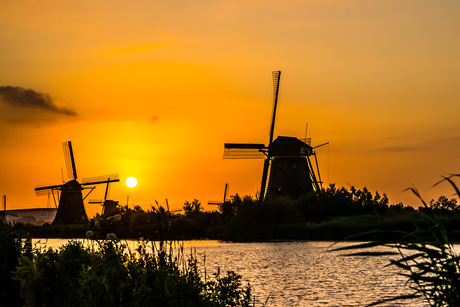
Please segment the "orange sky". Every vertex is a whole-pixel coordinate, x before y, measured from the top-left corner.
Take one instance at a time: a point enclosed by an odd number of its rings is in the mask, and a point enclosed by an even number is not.
[[[0,194],[7,194],[9,208],[47,207],[47,197],[35,197],[34,187],[61,183],[61,168],[65,167],[61,143],[70,139],[73,144],[79,178],[118,172],[122,180],[134,175],[140,184],[129,190],[124,183],[113,184],[110,197],[124,202],[130,194],[130,202],[142,204],[146,209],[157,200],[163,205],[167,197],[173,209],[180,208],[185,200],[197,198],[203,202],[221,199],[225,183],[230,183],[230,193],[255,194],[260,184],[263,160],[222,160],[223,142],[267,143],[272,104],[271,70],[282,70],[278,114],[274,135],[304,136],[306,123],[314,145],[329,141],[330,145],[317,150],[323,180],[342,186],[366,187],[389,195],[390,202],[420,205],[405,188],[415,185],[428,200],[453,191],[447,185],[429,189],[443,175],[459,172],[460,108],[460,57],[460,3],[456,1],[331,0],[301,1],[68,1],[47,0],[43,1],[1,1],[0,9]],[[47,105],[35,105],[25,101],[15,104],[5,98],[7,86],[32,90],[48,96]],[[104,188],[99,188],[93,197],[100,198]]]

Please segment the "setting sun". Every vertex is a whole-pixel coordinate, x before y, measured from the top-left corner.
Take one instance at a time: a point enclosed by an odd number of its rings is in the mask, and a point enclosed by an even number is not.
[[[135,187],[137,184],[137,179],[134,177],[130,177],[126,179],[126,185],[131,188]]]

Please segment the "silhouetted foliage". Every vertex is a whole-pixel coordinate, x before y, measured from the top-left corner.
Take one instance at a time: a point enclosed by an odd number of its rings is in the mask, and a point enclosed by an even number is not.
[[[413,227],[412,221],[415,210],[410,207],[405,207],[401,204],[389,205],[387,194],[371,193],[367,188],[359,189],[352,187],[348,189],[331,184],[328,188],[323,189],[320,193],[311,193],[304,195],[298,199],[292,199],[285,197],[281,197],[260,202],[250,196],[241,197],[237,195],[232,196],[229,201],[225,202],[219,206],[219,211],[223,219],[223,234],[224,238],[235,240],[305,239],[340,239],[348,235],[378,226],[385,227],[392,227],[391,220],[385,218],[396,215],[402,217],[397,219],[393,218],[395,227],[403,228],[408,227]]]
[[[444,196],[440,196],[436,201],[432,200],[430,201],[429,205],[429,209],[439,212],[444,213],[457,213],[460,211],[460,207],[457,204],[457,199],[453,198],[451,200]]]
[[[193,202],[185,201],[184,205],[183,206],[183,210],[186,216],[192,216],[197,215],[203,212],[203,208],[200,201],[196,199],[194,199]]]
[[[362,214],[378,214],[382,215],[387,213],[389,201],[385,193],[382,197],[377,191],[374,196],[365,186],[361,191],[352,186],[349,190],[343,187],[337,188],[334,184],[330,184],[328,188],[322,190],[317,197],[311,195],[304,202],[306,209],[305,214],[312,217],[342,216],[346,216]]]
[[[31,242],[29,238],[20,235],[18,231],[11,225],[0,222],[0,301],[2,306],[22,306],[22,301],[20,297],[20,285],[18,280],[14,279],[14,274],[17,266],[18,266],[20,257],[31,257]]]
[[[37,250],[31,258],[21,257],[15,276],[21,285],[21,293],[26,306],[214,306],[251,306],[251,286],[242,287],[241,276],[229,271],[224,277],[217,273],[205,282],[199,274],[196,257],[192,255],[187,259],[179,248],[175,253],[171,244],[162,244],[158,247],[152,243],[140,241],[136,253],[126,252],[126,246],[117,241],[103,241],[87,242],[91,246],[86,246],[79,242],[71,241],[57,250],[50,249],[43,251]]]
[[[118,206],[113,215],[95,216],[90,228],[81,226],[75,229],[70,226],[61,227],[53,226],[37,230],[30,227],[26,230],[39,236],[77,237],[82,237],[87,230],[91,230],[94,238],[104,239],[108,235],[113,233],[120,238],[145,238],[155,240],[196,239],[204,238],[234,240],[314,239],[319,240],[334,240],[341,239],[354,233],[377,228],[409,231],[417,225],[425,225],[427,211],[445,215],[448,227],[455,227],[455,222],[460,220],[460,210],[455,199],[449,199],[443,196],[418,211],[411,207],[405,207],[402,203],[390,204],[386,194],[372,193],[366,188],[358,189],[352,186],[349,189],[332,184],[317,193],[312,192],[294,200],[286,197],[273,198],[260,202],[258,198],[250,195],[241,196],[237,194],[230,196],[229,200],[219,204],[216,211],[206,212],[199,200],[185,201],[182,214],[169,212],[157,203],[145,212],[140,206]]]

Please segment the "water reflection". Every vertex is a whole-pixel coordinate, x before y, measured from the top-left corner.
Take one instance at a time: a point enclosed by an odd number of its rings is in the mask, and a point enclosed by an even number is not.
[[[228,270],[232,270],[243,276],[244,283],[249,282],[253,287],[257,302],[261,304],[268,300],[268,306],[362,306],[378,300],[406,293],[405,283],[406,279],[396,274],[393,267],[385,267],[389,261],[389,256],[373,257],[359,257],[355,256],[343,257],[346,252],[329,252],[332,242],[287,242],[265,243],[230,243],[215,241],[186,241],[181,243],[185,253],[196,253],[202,274],[210,275],[219,269],[223,273]],[[408,301],[399,303],[395,302],[383,306],[429,306],[422,301]],[[46,243],[47,247],[59,248],[66,240],[49,239]],[[126,241],[130,246],[131,251],[135,250],[136,241]],[[339,243],[333,247],[343,246],[349,243]]]
[[[392,268],[384,268],[389,261],[389,257],[341,257],[346,252],[328,252],[331,246],[331,242],[282,242],[278,243],[222,243],[218,246],[196,246],[197,254],[202,255],[206,253],[208,272],[210,267],[236,271],[254,286],[255,292],[259,301],[263,302],[269,297],[269,306],[361,306],[382,299],[405,293],[404,278],[395,274]],[[411,302],[411,306],[423,306],[423,302]],[[385,306],[399,306],[395,302]],[[342,245],[347,243],[340,243],[337,247]]]

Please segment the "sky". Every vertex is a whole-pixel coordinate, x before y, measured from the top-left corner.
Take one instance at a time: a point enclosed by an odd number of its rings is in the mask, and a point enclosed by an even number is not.
[[[46,196],[36,197],[34,187],[59,184],[66,179],[62,142],[72,141],[79,178],[118,173],[122,182],[111,185],[109,198],[140,205],[146,210],[157,201],[164,206],[167,198],[171,209],[180,209],[184,201],[196,198],[203,203],[222,199],[225,183],[229,184],[229,194],[255,195],[260,186],[263,160],[223,160],[223,143],[228,142],[267,143],[272,109],[272,70],[282,70],[275,135],[304,137],[306,128],[313,145],[330,142],[316,150],[324,186],[334,183],[338,186],[363,188],[387,194],[391,202],[418,207],[421,203],[405,188],[416,187],[426,200],[445,195],[452,198],[453,189],[446,183],[433,187],[443,176],[459,173],[460,125],[460,56],[460,2],[452,0],[379,0],[197,1],[118,1],[23,0],[25,1],[0,1],[0,194],[7,195],[8,208],[33,208],[54,205]],[[136,188],[128,188],[123,181],[132,175],[139,180]],[[88,198],[102,198],[104,187],[100,185]],[[98,205],[87,204],[88,213],[100,212]]]

